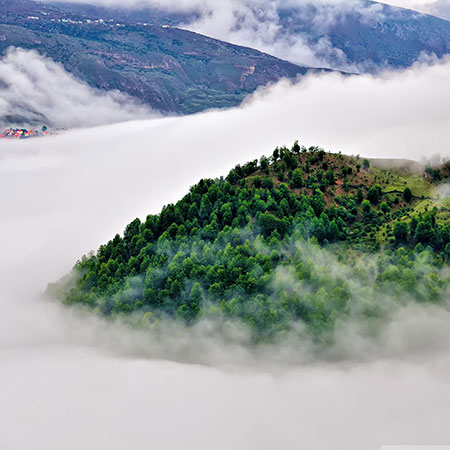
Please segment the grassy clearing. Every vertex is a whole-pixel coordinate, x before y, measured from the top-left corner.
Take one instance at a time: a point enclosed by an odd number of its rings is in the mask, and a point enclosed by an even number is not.
[[[419,197],[429,197],[432,189],[430,182],[420,175],[410,174],[405,174],[392,170],[374,168],[370,169],[374,177],[374,181],[384,187],[385,191],[398,191],[402,192],[406,187],[410,188],[414,196]]]
[[[414,197],[415,197],[410,205],[413,211],[399,219],[394,219],[385,223],[381,226],[376,234],[376,241],[383,244],[392,234],[393,225],[398,221],[409,221],[411,217],[424,213],[436,207],[438,208],[437,221],[441,223],[449,220],[450,216],[450,198],[439,202],[435,200],[434,186],[427,180],[421,176],[410,174],[404,174],[389,170],[373,168],[371,171],[374,176],[376,183],[380,184],[385,192],[403,192],[406,187],[409,187]]]
[[[404,176],[393,173],[391,175],[387,180],[386,187],[386,191],[402,191],[408,186],[414,196],[421,198],[430,197],[432,192],[432,186],[427,180],[420,176],[416,175],[412,175]]]

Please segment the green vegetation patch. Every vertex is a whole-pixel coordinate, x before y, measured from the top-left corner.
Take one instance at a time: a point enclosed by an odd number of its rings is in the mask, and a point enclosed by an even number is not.
[[[327,341],[341,319],[359,317],[376,324],[390,310],[408,302],[441,303],[448,297],[450,280],[446,275],[450,254],[450,225],[443,214],[438,221],[439,209],[423,207],[419,194],[432,192],[432,181],[415,175],[397,177],[389,170],[371,169],[369,160],[328,153],[317,147],[307,149],[296,142],[292,148],[277,148],[272,155],[237,166],[225,178],[200,180],[179,203],[165,206],[159,215],[149,215],[144,222],[137,218],[127,226],[123,235],[117,235],[95,253],[82,258],[68,277],[50,288],[67,305],[81,305],[109,317],[125,316],[137,321],[153,323],[169,318],[192,324],[202,318],[212,317],[246,323],[256,340],[270,340],[301,325],[315,339]]]

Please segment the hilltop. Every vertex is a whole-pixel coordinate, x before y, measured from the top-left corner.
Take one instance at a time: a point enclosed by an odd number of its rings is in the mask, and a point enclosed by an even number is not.
[[[332,330],[338,317],[353,315],[383,317],[380,301],[385,294],[397,301],[440,302],[450,284],[440,271],[450,260],[450,206],[448,194],[439,195],[439,184],[450,178],[450,163],[435,168],[427,167],[419,174],[411,174],[404,168],[389,169],[373,167],[368,159],[328,153],[319,147],[303,148],[296,142],[292,148],[276,148],[272,155],[237,166],[224,178],[200,180],[179,203],[165,206],[159,215],[150,215],[143,222],[137,218],[127,226],[123,235],[117,235],[95,253],[82,258],[75,266],[72,274],[51,288],[51,292],[68,305],[79,304],[108,316],[123,315],[150,322],[170,317],[192,324],[201,317],[217,316],[246,323],[258,338],[271,339],[276,334],[290,329],[299,320],[317,337]],[[355,285],[364,296],[355,297]]]

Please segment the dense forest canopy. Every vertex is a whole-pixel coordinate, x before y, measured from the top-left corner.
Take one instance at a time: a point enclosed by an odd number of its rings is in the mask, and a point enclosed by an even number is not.
[[[450,173],[449,163],[414,174],[404,170],[377,168],[375,161],[326,152],[317,146],[307,149],[296,142],[291,149],[284,147],[275,149],[272,155],[237,166],[225,178],[200,180],[181,201],[165,206],[159,215],[150,215],[143,221],[136,219],[110,241],[76,263],[72,273],[49,289],[68,305],[79,304],[111,317],[125,316],[140,324],[153,324],[169,317],[191,325],[203,317],[242,322],[249,326],[256,340],[267,340],[300,324],[316,339],[326,339],[340,318],[359,317],[374,323],[383,318],[387,309],[409,302],[443,303],[450,292],[448,265],[450,258],[449,199],[442,188]]]

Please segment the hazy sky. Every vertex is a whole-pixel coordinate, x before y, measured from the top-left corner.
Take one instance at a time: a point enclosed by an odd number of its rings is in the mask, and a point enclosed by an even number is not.
[[[387,327],[381,357],[372,356],[364,363],[294,365],[290,368],[262,359],[256,367],[241,360],[253,361],[246,348],[228,346],[208,337],[206,330],[196,330],[193,335],[171,329],[171,337],[158,341],[144,334],[130,332],[118,325],[109,326],[42,300],[39,295],[50,281],[56,280],[70,269],[77,258],[112,237],[136,216],[142,217],[181,197],[199,178],[225,175],[234,165],[272,152],[276,145],[290,144],[298,138],[300,142],[367,156],[412,157],[438,152],[449,156],[450,128],[450,69],[448,60],[382,76],[341,77],[335,74],[312,76],[295,86],[285,81],[260,91],[239,108],[204,113],[189,117],[143,120],[71,131],[55,137],[0,144],[0,243],[2,254],[0,263],[0,448],[8,450],[113,449],[251,449],[376,450],[384,443],[444,444],[449,442],[450,389],[449,372],[450,318],[429,308],[407,309]],[[63,114],[57,101],[48,111]],[[170,357],[176,362],[167,362],[150,356]],[[192,363],[199,360],[210,363],[202,366]],[[57,78],[67,76],[55,70]]]
[[[384,0],[383,2],[391,5],[416,10],[420,12],[435,15],[450,21],[450,0]]]

